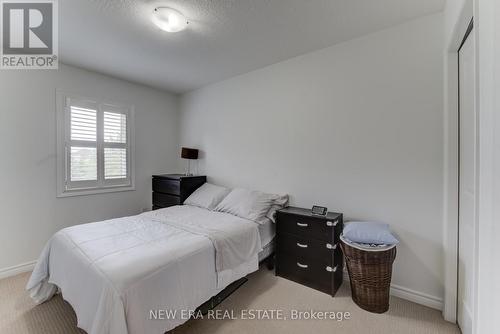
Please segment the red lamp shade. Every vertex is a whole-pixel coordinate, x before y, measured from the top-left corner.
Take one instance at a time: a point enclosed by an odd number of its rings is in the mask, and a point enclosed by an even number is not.
[[[182,147],[181,152],[181,158],[194,160],[198,159],[198,149],[197,149]]]

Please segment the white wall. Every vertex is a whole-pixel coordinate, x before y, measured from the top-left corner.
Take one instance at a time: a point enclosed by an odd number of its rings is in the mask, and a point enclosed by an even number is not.
[[[151,207],[151,177],[152,173],[176,171],[178,157],[178,111],[177,98],[167,93],[61,64],[59,71],[0,71],[0,141],[1,145],[0,182],[0,230],[0,274],[6,268],[35,260],[46,242],[54,232],[66,226],[139,213],[142,209]],[[136,163],[136,191],[65,198],[56,198],[56,87],[85,96],[106,98],[113,101],[135,105]]]
[[[393,283],[414,296],[435,305],[442,301],[443,291],[442,210],[443,206],[443,39],[442,14],[436,14],[361,38],[298,57],[188,93],[181,98],[181,144],[198,147],[202,150],[200,168],[214,182],[230,186],[241,186],[272,192],[285,192],[291,194],[292,204],[305,207],[317,204],[342,212],[349,218],[381,221],[391,224],[401,240],[394,269]]]

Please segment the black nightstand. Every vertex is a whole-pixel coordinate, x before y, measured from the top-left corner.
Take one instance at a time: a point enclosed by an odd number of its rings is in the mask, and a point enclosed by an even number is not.
[[[304,209],[291,207],[277,211],[277,226],[276,275],[286,278],[334,296],[343,281],[343,258],[339,243],[340,237],[343,227],[343,215],[339,213],[329,213],[325,216],[313,215],[310,209]]]
[[[176,205],[180,205],[198,188],[206,182],[206,176],[187,176],[180,174],[166,174],[162,175],[152,175],[153,205],[153,210],[164,208]]]

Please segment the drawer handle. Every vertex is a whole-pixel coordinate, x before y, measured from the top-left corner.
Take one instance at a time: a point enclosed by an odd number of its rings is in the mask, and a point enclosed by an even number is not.
[[[332,223],[331,221],[327,221],[326,225],[330,227],[333,226],[335,226],[333,227],[337,226],[338,222],[338,220],[336,220],[336,221]]]
[[[329,243],[327,243],[326,246],[327,249],[331,249],[335,250],[337,248],[337,244],[333,245]]]
[[[304,227],[308,227],[308,224],[302,223],[297,223],[297,226]]]
[[[308,246],[307,244],[303,244],[296,242],[298,243],[296,243],[298,247],[305,248],[309,247]]]
[[[336,272],[337,270],[337,266],[336,266],[333,268],[329,266],[327,266],[326,269],[326,271],[331,272]]]
[[[297,262],[297,266],[301,268],[305,268],[304,269],[308,268],[308,265],[300,264],[302,263]]]

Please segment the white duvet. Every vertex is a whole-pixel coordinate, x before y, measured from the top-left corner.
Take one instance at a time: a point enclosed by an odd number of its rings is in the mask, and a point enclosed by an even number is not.
[[[230,283],[258,269],[258,254],[262,247],[257,223],[231,215],[189,206],[176,206],[134,216],[65,228],[54,235],[43,250],[27,286],[33,299],[38,303],[48,300],[59,290],[76,312],[79,327],[91,334],[163,333],[187,321],[180,311],[193,310],[219,292]],[[151,319],[151,310],[178,310],[174,318]]]

